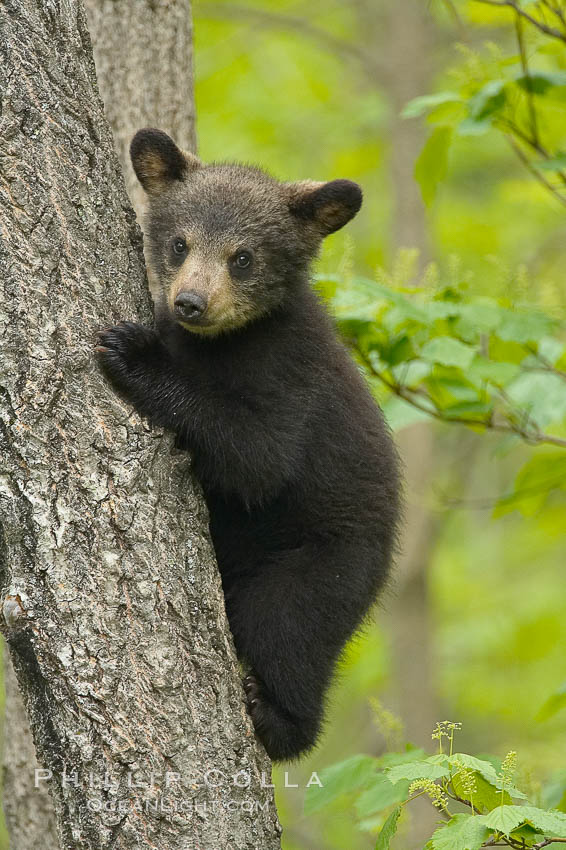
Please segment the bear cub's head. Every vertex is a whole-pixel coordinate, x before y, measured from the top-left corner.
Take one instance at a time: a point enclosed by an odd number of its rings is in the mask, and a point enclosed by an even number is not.
[[[349,181],[281,183],[257,168],[238,164],[202,164],[194,155],[181,151],[169,136],[160,130],[147,128],[139,131],[132,140],[130,151],[134,170],[148,198],[145,234],[146,255],[151,289],[158,316],[168,315],[189,331],[203,335],[214,335],[236,329],[284,305],[307,280],[309,264],[316,254],[323,238],[344,226],[360,209],[362,198],[360,186]]]

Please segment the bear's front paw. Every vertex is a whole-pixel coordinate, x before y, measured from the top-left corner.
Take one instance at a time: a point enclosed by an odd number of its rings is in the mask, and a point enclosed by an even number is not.
[[[124,321],[118,325],[99,332],[96,350],[100,367],[108,379],[119,392],[128,396],[149,368],[158,360],[161,345],[158,335],[153,329],[131,322]]]

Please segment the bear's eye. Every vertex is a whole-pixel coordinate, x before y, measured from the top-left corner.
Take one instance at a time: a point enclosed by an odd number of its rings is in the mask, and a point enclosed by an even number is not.
[[[235,266],[239,269],[243,270],[249,268],[251,264],[252,259],[250,253],[245,251],[241,251],[236,254],[233,261]]]
[[[173,250],[174,254],[178,256],[182,256],[186,252],[187,248],[186,241],[182,238],[176,238],[173,242]]]

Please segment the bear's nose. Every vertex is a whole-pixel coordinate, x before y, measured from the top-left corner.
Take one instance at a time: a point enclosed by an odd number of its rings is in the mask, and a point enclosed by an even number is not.
[[[177,296],[174,303],[176,315],[182,319],[194,319],[200,317],[206,309],[207,305],[207,300],[195,291],[181,291]]]

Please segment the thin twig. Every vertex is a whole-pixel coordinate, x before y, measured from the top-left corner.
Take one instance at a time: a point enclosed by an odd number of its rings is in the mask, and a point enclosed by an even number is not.
[[[566,42],[566,33],[553,27],[549,26],[538,20],[523,9],[513,0],[475,0],[475,2],[481,3],[487,5],[499,7],[507,7],[515,10],[515,12],[528,21],[540,31],[552,37],[560,40]]]
[[[546,150],[540,142],[534,139],[520,129],[521,128],[508,118],[500,119],[501,126],[506,126],[510,134],[516,136],[528,146],[530,147],[543,158],[547,160],[552,159],[552,155]],[[562,182],[566,185],[566,175],[562,170],[556,169],[556,173]]]
[[[516,35],[520,53],[521,63],[527,91],[527,98],[530,117],[531,129],[533,142],[537,145],[540,145],[536,111],[534,100],[533,83],[528,63],[528,59],[523,30],[523,20],[517,12],[515,19],[515,25]]]
[[[460,32],[460,35],[463,41],[468,41],[468,33],[464,21],[459,12],[453,0],[444,0],[444,4]]]
[[[495,496],[489,497],[489,496],[473,498],[457,498],[451,497],[437,488],[438,498],[440,504],[448,508],[476,510],[491,510],[497,505],[526,496],[541,495],[544,493],[549,493],[552,489],[563,487],[564,481],[564,476],[562,473],[559,477],[549,478],[535,486],[522,488]]]
[[[566,28],[566,19],[564,13],[560,7],[552,5],[548,0],[542,0],[543,5],[553,14],[557,17]]]
[[[476,808],[471,801],[461,797],[452,791],[448,791],[444,789],[445,793],[452,799],[470,808],[474,815],[481,814],[481,810]]]
[[[513,137],[506,133],[505,137],[517,156],[523,164],[535,178],[539,182],[549,191],[550,191],[561,204],[566,206],[566,199],[556,187],[552,185],[534,165]]]
[[[532,355],[538,359],[541,364],[541,370],[555,374],[563,380],[566,380],[566,372],[557,368],[545,357],[538,352],[535,347],[527,343],[524,348]]]

